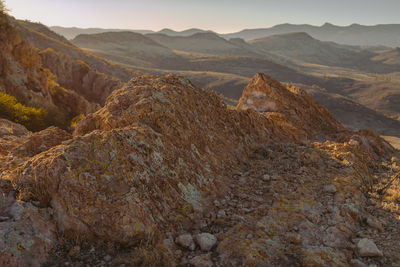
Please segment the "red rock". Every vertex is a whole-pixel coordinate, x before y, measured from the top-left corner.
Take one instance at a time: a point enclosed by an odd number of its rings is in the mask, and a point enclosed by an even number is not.
[[[250,108],[268,114],[268,116],[287,129],[294,131],[294,135],[303,135],[309,139],[313,139],[321,135],[337,134],[339,132],[345,131],[344,127],[323,107],[321,106],[303,90],[295,87],[284,88],[280,82],[264,74],[258,73],[252,79],[244,90],[238,105],[238,109],[246,110]]]

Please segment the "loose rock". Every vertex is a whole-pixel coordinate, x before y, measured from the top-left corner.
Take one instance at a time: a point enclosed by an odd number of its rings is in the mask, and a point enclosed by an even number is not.
[[[359,255],[362,257],[382,257],[383,255],[383,253],[378,249],[376,245],[372,240],[366,238],[362,238],[357,244],[357,247]]]
[[[196,234],[195,239],[196,243],[199,245],[202,251],[210,251],[217,242],[217,238],[213,235],[208,233],[202,233],[197,235]]]
[[[178,236],[178,238],[176,239],[176,243],[181,246],[185,248],[193,251],[194,249],[195,251],[195,244],[193,238],[191,234],[185,234]]]

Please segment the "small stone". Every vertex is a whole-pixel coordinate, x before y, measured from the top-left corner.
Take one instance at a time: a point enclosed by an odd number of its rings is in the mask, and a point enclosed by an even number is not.
[[[246,177],[240,177],[239,180],[240,183],[247,183],[247,181]]]
[[[182,257],[183,253],[181,250],[176,250],[175,253],[175,257],[179,259]]]
[[[217,214],[217,218],[227,217],[226,216],[226,214],[225,210],[219,210]]]
[[[207,233],[202,233],[197,235],[196,234],[195,239],[196,243],[199,245],[202,251],[210,251],[217,241],[217,239],[214,235]]]
[[[75,247],[71,248],[68,254],[68,256],[72,257],[73,258],[78,256],[80,252],[80,248],[81,250],[80,246],[73,246]]]
[[[359,255],[362,257],[382,257],[383,255],[383,254],[377,247],[375,243],[371,240],[367,238],[363,238],[357,243],[357,247]]]
[[[286,236],[285,235],[287,241],[294,244],[301,244],[302,242],[302,238],[300,234],[296,233],[287,233]]]
[[[253,237],[253,233],[252,235],[251,233],[247,235],[246,238],[249,239],[253,239],[254,235]]]
[[[350,262],[350,263],[352,267],[367,267],[369,266],[365,264],[361,261],[357,259],[352,259]]]
[[[332,194],[337,192],[336,186],[332,184],[330,185],[326,185],[323,190],[325,191],[323,192],[330,193]]]
[[[266,174],[262,177],[263,182],[264,181],[270,181],[271,179],[270,175]]]
[[[112,256],[111,256],[107,254],[104,258],[105,261],[108,262],[112,260]]]
[[[175,242],[179,245],[190,250],[195,250],[195,244],[193,238],[191,234],[183,234],[178,237]]]
[[[195,267],[212,267],[213,265],[213,263],[211,259],[211,255],[210,254],[206,254],[204,255],[196,256],[190,260],[190,264],[194,266]]]
[[[382,232],[384,229],[382,223],[380,223],[377,219],[372,217],[368,217],[366,221],[369,226],[378,230]]]

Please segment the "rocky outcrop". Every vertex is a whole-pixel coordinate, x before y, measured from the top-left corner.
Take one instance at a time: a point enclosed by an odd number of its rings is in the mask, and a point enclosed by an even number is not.
[[[0,178],[12,182],[2,192],[16,191],[19,201],[25,205],[32,203],[54,215],[48,222],[67,236],[99,240],[116,243],[133,249],[135,257],[130,256],[126,263],[138,258],[138,253],[144,249],[146,255],[155,248],[164,251],[166,246],[175,264],[251,266],[303,265],[308,266],[345,266],[353,262],[363,262],[359,236],[374,240],[377,249],[384,252],[385,257],[376,257],[370,260],[377,263],[396,262],[396,247],[374,235],[369,222],[378,208],[369,204],[370,192],[387,178],[388,165],[398,169],[390,160],[395,150],[372,131],[353,132],[346,130],[324,109],[304,93],[283,87],[267,75],[257,74],[245,90],[237,109],[226,106],[218,96],[198,88],[185,78],[172,75],[135,77],[126,86],[110,94],[103,108],[89,115],[78,124],[72,136],[67,136],[55,128],[41,134],[58,139],[44,148],[26,149],[37,141],[46,143],[47,137],[29,139],[29,133],[15,138],[18,142],[4,158],[9,167],[2,171]],[[152,243],[156,232],[166,237],[161,246]],[[64,255],[85,254],[75,247]],[[110,265],[117,265],[121,260],[117,252],[115,261],[108,258]],[[95,257],[86,264],[101,264]],[[152,263],[161,263],[164,258],[157,256]],[[392,217],[381,217],[388,222]],[[50,242],[45,251],[55,243]]]
[[[335,134],[345,131],[344,127],[324,108],[321,106],[303,90],[298,88],[289,86],[285,89],[280,82],[264,74],[259,73],[252,78],[250,82],[244,90],[238,105],[238,109],[247,109],[251,108],[266,114],[269,117],[280,123],[289,130],[292,129],[298,132],[303,132],[303,135],[309,139],[314,138],[319,135],[324,135]]]
[[[40,51],[50,48],[65,55],[67,55],[73,59],[73,61],[80,60],[85,62],[93,69],[108,76],[110,78],[115,77],[124,82],[129,81],[133,76],[137,76],[137,73],[119,65],[111,63],[104,59],[84,51],[73,45],[68,41],[45,26],[39,23],[35,23],[27,21],[18,21],[18,25],[24,38]]]
[[[74,133],[75,138],[61,146],[53,148],[45,154],[38,155],[22,167],[23,173],[17,174],[13,182],[21,193],[23,199],[35,198],[41,201],[43,205],[50,205],[54,208],[59,227],[65,231],[73,231],[89,235],[94,235],[128,244],[132,239],[157,227],[180,224],[207,210],[215,196],[224,192],[226,175],[236,169],[247,155],[253,145],[274,140],[293,140],[284,131],[255,111],[230,111],[219,98],[196,87],[185,79],[174,76],[165,77],[144,77],[131,80],[127,86],[112,93],[104,107],[79,123]],[[52,174],[42,171],[52,169]],[[190,214],[182,214],[182,210],[186,210]],[[211,117],[207,114],[219,114]],[[272,130],[279,134],[270,134]]]

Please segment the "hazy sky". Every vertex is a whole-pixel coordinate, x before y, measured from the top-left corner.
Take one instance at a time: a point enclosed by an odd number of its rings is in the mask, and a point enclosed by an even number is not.
[[[235,31],[246,28],[258,28],[267,27],[282,23],[308,24],[319,25],[328,22],[339,25],[348,25],[354,23],[370,25],[377,24],[400,23],[400,0],[6,0],[6,4],[12,15],[19,19],[27,19],[51,26],[59,25],[66,26],[159,30],[163,28],[171,28],[177,30],[181,30],[194,27],[216,31],[222,33]]]

